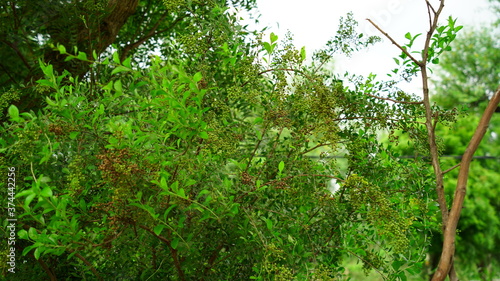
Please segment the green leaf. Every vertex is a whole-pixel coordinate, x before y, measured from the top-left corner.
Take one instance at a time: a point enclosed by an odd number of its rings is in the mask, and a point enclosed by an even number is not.
[[[66,48],[62,45],[58,45],[58,49],[61,54],[65,54],[67,53]]]
[[[203,77],[202,76],[201,72],[197,72],[193,77],[193,81],[196,82],[197,82],[201,81]]]
[[[46,101],[48,105],[53,106],[58,106],[58,104],[53,101],[48,97],[46,97]]]
[[[155,226],[153,230],[155,234],[159,236],[160,235],[162,231],[166,226],[162,224],[157,225],[156,228]]]
[[[165,211],[163,215],[163,219],[166,220],[168,215],[172,209],[176,207],[177,205],[178,204],[174,204],[172,205]]]
[[[17,193],[15,197],[16,198],[23,197],[34,193],[33,189],[28,189]]]
[[[81,132],[75,131],[71,132],[70,133],[70,139],[74,140],[80,133]]]
[[[33,200],[36,196],[36,195],[37,194],[33,193],[29,195],[28,195],[25,200],[25,206],[29,206],[29,205]]]
[[[67,260],[69,260],[78,252],[74,251],[72,252],[68,255]]]
[[[34,244],[29,246],[25,248],[24,249],[22,253],[22,256],[24,256],[28,253],[33,249],[37,247],[38,247],[38,243],[36,243]]]
[[[285,164],[283,161],[281,161],[278,166],[278,169],[280,173],[283,171]]]
[[[82,51],[78,52],[78,54],[77,58],[83,61],[88,61],[87,54],[84,52],[80,52]]]
[[[118,52],[114,52],[112,56],[113,57],[113,61],[117,64],[120,64],[120,60],[119,57]]]
[[[46,247],[41,246],[41,247],[36,248],[34,252],[34,256],[37,261],[40,257],[40,256],[43,252],[45,248]]]
[[[273,53],[272,52],[272,48],[271,44],[267,42],[263,42],[263,45],[265,49],[268,53],[269,54]]]
[[[273,43],[277,41],[278,40],[278,36],[272,32],[270,35],[271,44],[272,43]]]
[[[434,64],[438,64],[439,62],[439,58],[434,58],[434,60],[433,58],[431,62]]]
[[[122,84],[121,80],[118,80],[114,82],[114,88],[117,93],[121,94],[123,90],[122,85]]]
[[[197,181],[193,179],[188,179],[186,183],[183,185],[188,186],[189,186],[193,185],[197,183]],[[207,190],[202,190],[205,191]]]
[[[46,187],[41,191],[40,195],[44,197],[51,197],[53,194],[51,188],[47,186],[48,187]]]
[[[173,249],[177,249],[178,243],[179,245],[179,239],[180,238],[177,237],[173,238],[171,242],[171,246]]]
[[[116,67],[112,72],[111,74],[113,75],[117,73],[124,72],[128,72],[132,70],[124,66],[120,65],[121,66]]]
[[[176,193],[177,193],[178,189],[179,182],[177,181],[175,181],[170,187],[170,189]]]
[[[46,76],[50,78],[53,78],[54,74],[53,73],[53,66],[49,64],[50,65],[47,65],[40,60],[40,64],[39,62],[40,67],[45,75]]]
[[[203,139],[208,139],[209,135],[208,137],[208,133],[203,131],[204,132],[200,132],[199,135],[199,137]]]
[[[177,195],[178,195],[183,198],[186,198],[185,192],[183,188],[179,188],[181,189],[178,189],[177,193],[176,191]]]
[[[38,237],[38,233],[36,229],[32,227],[30,227],[28,231],[29,238],[33,239],[34,240]]]
[[[304,45],[301,49],[300,53],[302,61],[303,60],[307,59],[306,58],[306,50]]]
[[[266,218],[265,220],[267,228],[270,230],[272,230],[273,226],[273,224],[271,220]]]
[[[19,117],[19,112],[18,108],[14,105],[10,105],[8,109],[8,113],[11,118],[14,119],[18,119]]]
[[[124,64],[122,65],[129,69],[132,69],[131,62],[131,57],[129,57],[125,59],[122,64]]]
[[[409,40],[411,40],[412,37],[411,36],[410,32],[408,32],[405,34],[405,38]]]

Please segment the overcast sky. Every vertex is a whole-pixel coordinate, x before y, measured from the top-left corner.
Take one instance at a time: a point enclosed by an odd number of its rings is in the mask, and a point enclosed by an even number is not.
[[[428,26],[427,12],[424,0],[328,0],[257,0],[258,7],[260,27],[269,26],[271,31],[282,37],[289,30],[294,36],[295,45],[299,48],[305,46],[308,54],[312,54],[313,50],[320,48],[334,35],[338,26],[339,18],[352,11],[359,24],[360,31],[368,35],[381,35],[364,19],[369,18],[393,37],[398,42],[405,43],[404,34],[409,31],[411,34],[426,33]],[[372,72],[376,73],[381,77],[395,67],[392,57],[399,55],[400,51],[386,39],[384,41],[348,59],[340,57],[336,58],[335,72],[340,73],[347,71],[352,73],[366,75]],[[454,18],[458,18],[458,25],[464,25],[464,30],[471,27],[490,23],[495,19],[487,0],[447,0],[441,18],[444,22],[450,15]],[[402,87],[410,91],[418,91],[418,80],[410,85]],[[431,0],[437,9],[439,0]]]

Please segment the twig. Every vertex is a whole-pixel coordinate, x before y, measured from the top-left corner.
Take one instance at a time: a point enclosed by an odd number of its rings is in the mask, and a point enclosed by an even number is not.
[[[308,80],[313,81],[312,77],[311,77],[302,71],[298,69],[290,68],[272,68],[274,69],[269,69],[262,71],[257,74],[259,76],[268,72],[279,71],[295,72],[300,74],[307,78]],[[251,81],[249,80],[240,85],[240,87],[243,87]]]
[[[442,172],[443,175],[447,173],[460,166],[462,164],[460,163],[457,164],[450,168]]]
[[[103,280],[102,278],[92,264],[87,260],[80,254],[79,253],[75,253],[76,258],[77,257],[86,264],[98,279],[99,280]],[[68,249],[68,250],[70,253],[74,251],[72,251]]]
[[[415,102],[411,102],[395,100],[390,98],[385,98],[378,96],[372,95],[368,93],[363,93],[366,95],[375,98],[383,100],[386,100],[391,101],[396,103],[405,104],[423,104],[423,101]]]
[[[400,45],[388,34],[384,31],[371,20],[369,19],[365,19],[368,21],[378,30],[386,37],[395,45],[406,55],[417,65],[421,67],[423,63],[414,58],[407,50]]]
[[[168,239],[162,236],[158,235],[152,230],[148,227],[143,225],[138,226],[151,234],[159,239],[167,245],[170,250],[172,255],[172,259],[174,260],[174,265],[176,268],[178,274],[179,280],[186,280],[185,274],[181,266],[181,263],[178,257],[178,254],[176,249],[174,249],[171,245],[171,241]]]
[[[127,45],[124,48],[121,56],[120,57],[120,61],[123,61],[131,50],[138,47],[139,46],[152,37],[156,36],[157,35],[170,30],[178,23],[188,15],[185,14],[180,16],[166,28],[161,30],[157,31],[157,29],[162,21],[164,20],[168,13],[164,13],[162,16],[151,29],[147,34],[140,38],[135,42]]]
[[[333,145],[333,143],[321,143],[303,152],[300,153],[302,154],[306,154],[320,147],[329,145]]]

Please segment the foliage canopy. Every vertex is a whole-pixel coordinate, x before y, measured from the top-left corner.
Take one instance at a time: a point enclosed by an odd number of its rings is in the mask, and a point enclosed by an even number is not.
[[[392,81],[382,81],[374,75],[339,77],[323,67],[335,52],[348,54],[377,42],[379,38],[358,35],[352,13],[341,19],[337,35],[305,65],[305,49],[296,49],[290,36],[280,40],[273,33],[267,38],[240,25],[230,7],[251,8],[253,1],[127,1],[53,1],[45,7],[42,0],[31,6],[24,2],[2,4],[3,55],[27,61],[20,65],[6,59],[0,82],[5,88],[0,105],[5,112],[0,143],[0,167],[15,167],[18,187],[14,201],[20,226],[16,246],[19,256],[15,277],[29,279],[44,273],[54,279],[257,280],[328,280],[347,279],[343,261],[346,256],[357,257],[367,271],[374,270],[389,280],[406,280],[406,276],[422,270],[431,230],[439,228],[438,208],[434,203],[435,180],[425,157],[430,155],[425,127],[426,109],[421,100],[395,87],[397,81],[411,77],[418,67],[404,51]],[[460,29],[451,17],[434,38],[428,62],[435,62]],[[403,158],[397,151],[402,132],[417,153],[415,158]],[[437,121],[454,122],[458,112],[435,107]],[[326,188],[333,179],[341,186],[335,193]],[[389,142],[379,142],[379,132],[388,132]],[[410,49],[415,36],[408,35],[406,48]],[[29,17],[36,28],[26,32]],[[336,160],[332,155],[344,155],[347,161]],[[5,27],[17,23],[9,33]]]

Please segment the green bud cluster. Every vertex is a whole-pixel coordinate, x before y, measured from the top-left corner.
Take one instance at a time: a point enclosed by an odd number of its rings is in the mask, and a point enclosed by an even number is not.
[[[208,133],[209,137],[207,143],[207,148],[211,151],[220,154],[229,155],[237,153],[237,146],[241,140],[241,136],[239,136],[227,128],[221,126],[221,125],[214,123],[210,124],[211,131]]]
[[[345,183],[349,201],[353,208],[365,217],[366,221],[377,228],[378,234],[390,238],[389,242],[393,246],[395,253],[400,253],[406,250],[409,245],[409,241],[407,237],[408,230],[414,220],[413,216],[409,218],[405,217],[392,206],[385,193],[377,186],[369,183],[362,177],[355,174],[349,177]]]
[[[195,33],[183,35],[179,37],[179,41],[183,47],[186,53],[192,54],[196,54],[203,53],[209,46],[206,39],[205,39],[203,34],[199,32],[195,32]]]
[[[384,261],[382,257],[378,254],[373,251],[367,251],[365,256],[364,254],[363,259],[363,267],[362,267],[365,274],[368,275],[371,269],[374,268],[380,268],[384,265]]]
[[[163,0],[163,4],[164,4],[167,11],[171,12],[175,12],[179,10],[182,6],[185,6],[186,2],[186,0]]]
[[[326,266],[322,264],[321,264],[315,268],[314,271],[314,279],[312,280],[325,281],[332,281],[339,280],[334,277],[334,272],[332,272],[332,270]]]
[[[19,159],[24,162],[29,162],[35,155],[34,151],[37,145],[41,135],[42,131],[37,125],[33,125],[21,131],[19,131],[15,134],[17,138],[16,143],[12,147],[10,152],[14,155],[18,155]]]
[[[294,275],[292,271],[289,267],[282,265],[280,265],[272,264],[270,269],[268,270],[271,272],[273,272],[274,278],[275,281],[287,281],[292,280],[294,279]]]
[[[278,247],[273,243],[265,246],[266,253],[264,259],[265,259],[264,264],[264,271],[269,278],[269,280],[281,280],[279,281],[294,280],[294,275],[292,271],[289,267],[282,265],[281,263],[284,259],[285,255],[284,251]]]
[[[67,176],[67,180],[69,183],[69,190],[71,196],[76,197],[81,194],[84,188],[83,185],[87,178],[83,173],[84,168],[87,161],[80,155],[76,155],[72,160],[68,166],[69,173]]]
[[[84,8],[92,12],[104,12],[107,7],[109,1],[107,0],[88,0],[84,2]]]
[[[13,102],[15,102],[19,101],[21,96],[20,92],[13,89],[11,89],[5,92],[0,95],[0,117],[1,119],[3,117],[3,113],[7,107],[8,108]]]
[[[98,167],[102,174],[103,179],[110,184],[113,189],[112,201],[119,202],[124,198],[132,198],[132,188],[136,182],[132,180],[133,176],[141,175],[141,170],[137,167],[139,166],[130,160],[131,156],[128,149],[107,150],[95,157],[102,161]]]

